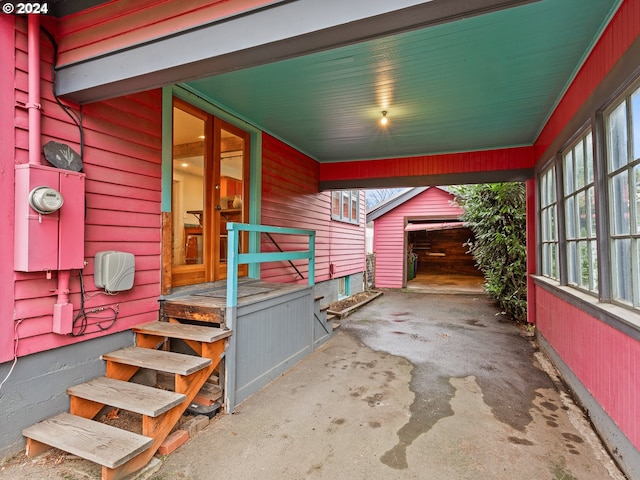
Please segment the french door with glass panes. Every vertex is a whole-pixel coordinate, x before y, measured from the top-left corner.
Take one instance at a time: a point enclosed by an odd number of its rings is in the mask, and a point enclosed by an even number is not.
[[[248,179],[249,175],[249,134],[244,131],[185,102],[175,99],[173,107],[173,129],[171,241],[171,287],[208,282],[226,278],[227,238],[226,223],[231,222],[247,223],[249,216]],[[246,274],[246,266],[240,273]]]

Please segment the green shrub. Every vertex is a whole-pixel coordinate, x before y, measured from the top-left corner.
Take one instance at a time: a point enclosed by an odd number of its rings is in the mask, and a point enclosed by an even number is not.
[[[527,307],[526,298],[527,293],[526,256],[526,197],[524,183],[498,183],[460,186],[452,189],[458,197],[458,203],[463,207],[465,212],[461,219],[466,222],[474,234],[474,239],[467,244],[479,268],[485,276],[485,289],[490,296],[495,299],[504,311],[518,321],[526,322]]]

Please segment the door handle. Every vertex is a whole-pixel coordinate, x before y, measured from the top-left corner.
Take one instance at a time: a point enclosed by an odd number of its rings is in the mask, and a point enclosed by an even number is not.
[[[215,210],[220,211],[222,210],[222,207],[220,205],[216,205],[215,208]]]

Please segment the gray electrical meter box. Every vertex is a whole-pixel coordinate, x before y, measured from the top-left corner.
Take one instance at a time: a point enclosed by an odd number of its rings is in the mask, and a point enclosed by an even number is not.
[[[111,251],[96,252],[94,264],[94,282],[97,288],[103,288],[108,292],[116,292],[128,290],[133,287],[135,270],[135,259],[133,254],[125,252]]]

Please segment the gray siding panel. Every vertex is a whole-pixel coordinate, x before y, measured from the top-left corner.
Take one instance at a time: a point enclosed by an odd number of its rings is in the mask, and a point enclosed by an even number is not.
[[[313,326],[310,320],[313,316],[313,288],[307,288],[293,293],[243,307],[238,308],[238,316],[234,330],[236,342],[236,360],[235,364],[236,384],[235,404],[239,403],[310,353],[313,347],[312,330]]]

